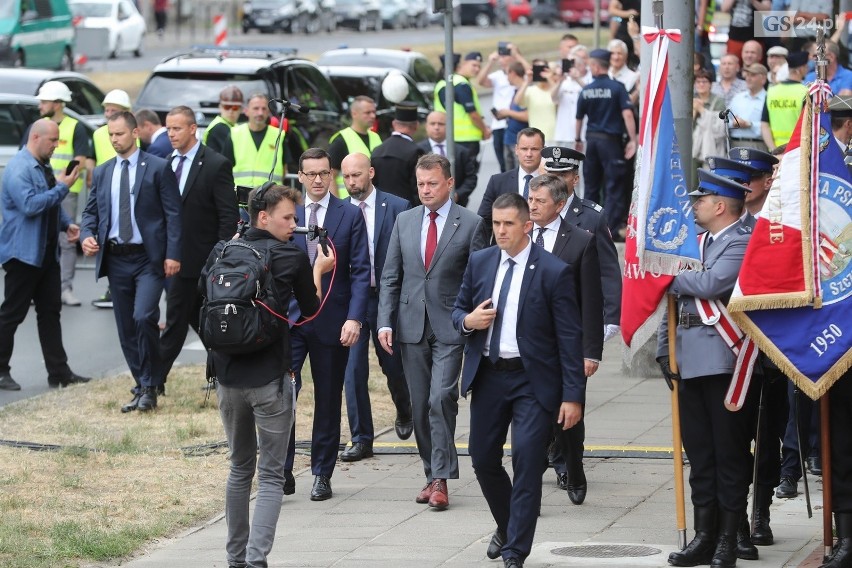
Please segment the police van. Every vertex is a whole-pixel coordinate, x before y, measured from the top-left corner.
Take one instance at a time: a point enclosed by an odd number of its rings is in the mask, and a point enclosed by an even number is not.
[[[73,66],[74,29],[71,13],[66,0],[0,0],[0,66],[35,67],[71,70]]]

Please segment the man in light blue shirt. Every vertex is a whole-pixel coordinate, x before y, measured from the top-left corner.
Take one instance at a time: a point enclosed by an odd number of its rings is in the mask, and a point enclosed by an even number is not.
[[[839,47],[834,41],[825,41],[825,51],[828,64],[826,71],[826,78],[832,91],[835,95],[844,96],[852,94],[852,71],[842,65],[839,61]],[[805,76],[804,83],[807,84],[816,80],[816,76],[815,71],[811,71]]]
[[[761,117],[766,98],[766,91],[763,87],[766,81],[768,70],[761,64],[755,63],[743,69],[744,78],[748,89],[737,94],[732,98],[730,105],[731,114],[729,120],[730,135],[732,145],[757,148],[767,152],[767,148],[761,136]]]

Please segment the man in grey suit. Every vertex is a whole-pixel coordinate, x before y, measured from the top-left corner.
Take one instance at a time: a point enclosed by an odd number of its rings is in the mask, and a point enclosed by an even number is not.
[[[692,566],[711,563],[715,566],[735,566],[737,557],[737,529],[740,520],[745,514],[752,471],[750,447],[757,389],[751,388],[743,406],[737,413],[727,410],[724,403],[736,362],[736,356],[718,331],[726,318],[724,311],[719,319],[699,316],[699,303],[726,304],[736,283],[751,232],[740,220],[748,187],[706,170],[699,170],[699,189],[691,193],[696,223],[707,231],[701,238],[702,271],[683,271],[674,278],[669,291],[677,296],[678,312],[676,354],[680,377],[672,373],[668,353],[668,325],[665,317],[658,334],[657,361],[668,378],[683,378],[678,383],[683,444],[690,461],[690,486],[695,519],[695,537],[685,549],[671,554],[667,562],[674,566]]]
[[[464,340],[452,323],[452,309],[467,265],[471,244],[481,219],[476,215],[450,200],[454,182],[447,157],[428,153],[419,159],[416,169],[418,194],[423,205],[399,214],[393,229],[381,278],[378,316],[379,340],[385,350],[391,353],[398,342],[411,399],[415,437],[428,482],[415,499],[441,511],[449,506],[446,479],[457,479],[459,475],[457,453],[453,442],[458,408],[458,386]]]

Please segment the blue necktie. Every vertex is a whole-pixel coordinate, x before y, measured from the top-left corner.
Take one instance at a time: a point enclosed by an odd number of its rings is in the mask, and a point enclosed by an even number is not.
[[[515,261],[511,259],[507,259],[508,267],[502,282],[498,300],[496,317],[493,323],[492,333],[489,348],[489,359],[492,363],[496,363],[500,355],[500,337],[504,313],[512,278]]]
[[[533,177],[531,174],[528,174],[524,176],[524,180],[523,197],[525,201],[527,201],[529,197],[529,186],[530,182]]]

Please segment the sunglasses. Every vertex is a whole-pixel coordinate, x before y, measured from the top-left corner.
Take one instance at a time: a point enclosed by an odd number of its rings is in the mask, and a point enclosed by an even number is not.
[[[220,105],[223,110],[230,111],[237,111],[241,109],[241,105],[224,104],[220,104]]]

